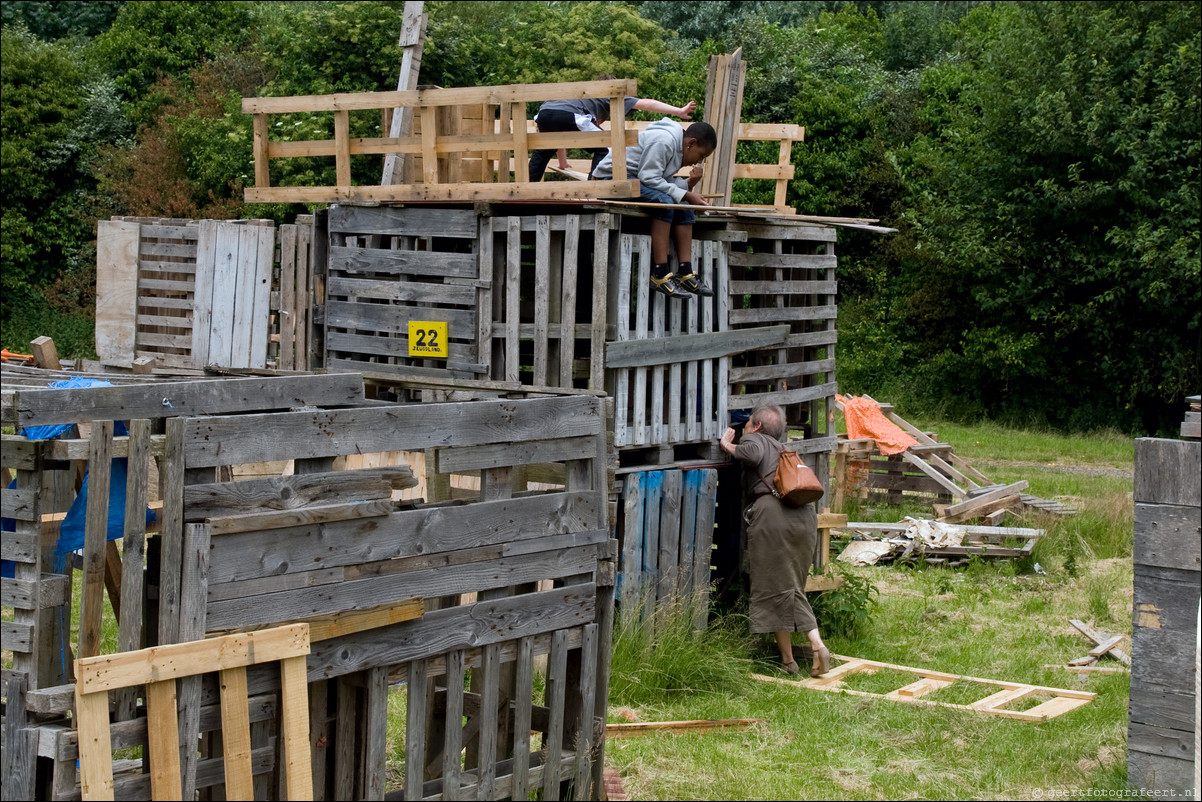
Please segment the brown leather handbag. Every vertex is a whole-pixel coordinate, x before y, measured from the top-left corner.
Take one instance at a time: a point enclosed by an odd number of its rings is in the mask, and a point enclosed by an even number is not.
[[[825,491],[815,472],[805,464],[797,453],[787,449],[769,438],[779,450],[778,464],[772,484],[761,474],[760,479],[774,496],[788,506],[798,508],[814,502],[821,498]]]

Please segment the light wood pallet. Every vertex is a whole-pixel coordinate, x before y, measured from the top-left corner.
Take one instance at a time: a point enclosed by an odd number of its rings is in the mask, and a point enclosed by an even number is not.
[[[230,799],[253,799],[251,733],[247,702],[247,666],[278,661],[281,675],[281,733],[288,799],[312,799],[306,660],[310,647],[308,624],[295,624],[262,631],[150,648],[113,655],[101,655],[77,660],[75,689],[82,799],[115,799],[108,691],[146,686],[149,765],[152,799],[182,799],[181,757],[176,680],[209,672],[220,672],[221,708],[226,793]]]
[[[1096,695],[1090,692],[1067,690],[1027,684],[986,679],[927,670],[838,655],[833,655],[837,660],[846,661],[819,677],[798,681],[753,674],[756,679],[818,690],[914,704],[975,711],[983,714],[1032,722],[1044,721],[1061,715],[1089,703]],[[920,677],[916,681],[885,694],[853,690],[844,686],[845,679],[857,673],[870,674],[880,670],[891,670],[911,673]],[[922,698],[958,682],[969,682],[998,687],[998,691],[967,705],[935,701]],[[1051,694],[1050,698],[1026,710],[1007,709],[1009,705],[1032,696]]]

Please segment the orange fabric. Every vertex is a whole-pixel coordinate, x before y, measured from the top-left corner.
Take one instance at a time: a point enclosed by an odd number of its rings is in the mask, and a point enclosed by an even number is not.
[[[876,402],[866,398],[853,396],[847,397],[837,394],[835,399],[842,403],[848,439],[871,439],[875,441],[881,454],[890,455],[903,452],[913,445],[917,445],[918,441],[909,435],[885,416]]]

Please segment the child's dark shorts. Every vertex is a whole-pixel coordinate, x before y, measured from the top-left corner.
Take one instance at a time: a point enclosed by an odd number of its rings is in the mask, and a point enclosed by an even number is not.
[[[695,215],[693,211],[688,209],[676,209],[666,208],[661,210],[649,209],[650,214],[654,219],[666,221],[676,225],[691,225],[695,223]],[[640,182],[640,196],[643,201],[665,204],[673,204],[678,203],[670,195],[650,188]]]

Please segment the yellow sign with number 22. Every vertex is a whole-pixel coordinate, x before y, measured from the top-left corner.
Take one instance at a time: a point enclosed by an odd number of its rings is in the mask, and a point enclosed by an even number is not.
[[[448,358],[448,324],[444,321],[408,321],[408,332],[409,356],[424,357]]]

